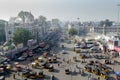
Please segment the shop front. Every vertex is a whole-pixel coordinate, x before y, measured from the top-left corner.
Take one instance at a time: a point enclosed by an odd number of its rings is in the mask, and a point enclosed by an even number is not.
[[[118,56],[120,57],[120,47],[114,46],[114,50],[118,52]]]

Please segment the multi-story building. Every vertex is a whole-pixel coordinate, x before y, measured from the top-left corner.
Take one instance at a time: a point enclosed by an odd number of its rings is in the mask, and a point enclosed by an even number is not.
[[[103,33],[103,31],[106,33],[115,33],[120,31],[120,27],[112,26],[110,27],[91,27],[91,32],[99,33]]]
[[[6,25],[5,26],[6,40],[7,41],[11,40],[15,31],[18,29],[16,28],[23,28],[29,30],[38,40],[38,38],[42,38],[46,33],[49,29],[50,26],[51,28],[51,23],[49,22],[48,21],[46,26],[46,24],[44,25],[40,25],[39,23],[35,23],[35,21],[33,17],[26,18],[24,23],[23,23],[21,18],[17,17],[12,17],[14,18],[10,18],[10,19]]]

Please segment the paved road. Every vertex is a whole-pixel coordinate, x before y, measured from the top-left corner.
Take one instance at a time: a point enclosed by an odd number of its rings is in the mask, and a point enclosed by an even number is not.
[[[55,71],[53,72],[48,72],[48,70],[44,69],[44,72],[46,76],[47,74],[47,78],[43,80],[51,80],[49,79],[51,75],[54,75],[56,78],[56,80],[87,80],[88,76],[89,73],[85,72],[85,76],[81,76],[79,73],[79,69],[83,68],[85,64],[85,63],[82,64],[80,63],[81,59],[80,60],[79,55],[72,51],[73,45],[75,44],[71,43],[73,44],[61,43],[60,44],[60,45],[64,44],[66,46],[64,47],[66,48],[62,49],[63,48],[57,47],[58,52],[57,53],[59,58],[58,61],[60,62],[60,66],[56,65],[58,64],[53,64],[55,68]],[[69,68],[71,70],[72,74],[70,75],[66,75],[64,70],[66,69],[64,68]],[[114,66],[114,70],[116,71],[120,71],[119,65],[115,65],[117,66]],[[23,67],[26,67],[24,65],[25,65],[28,63],[29,66],[30,64],[30,62],[28,61],[26,61],[22,63],[23,65],[24,63]],[[78,60],[78,62],[74,62],[73,59],[74,56],[76,56]],[[6,77],[6,80],[13,80],[12,76],[11,78],[12,74],[10,77],[9,75],[7,79]],[[65,50],[68,54],[61,54],[63,49],[64,51]],[[68,60],[70,60],[70,65],[69,63],[68,65],[66,61]],[[17,75],[16,75],[18,79],[22,77]],[[96,78],[99,76],[93,75],[94,78]],[[39,69],[34,69],[34,71],[39,71]],[[76,71],[76,74],[73,74],[74,71]],[[113,78],[111,78],[111,80],[116,80]],[[113,66],[109,65],[109,66],[113,68]],[[63,59],[65,59],[65,61],[64,63]],[[114,75],[110,75],[113,77],[114,77]],[[105,80],[101,78],[100,80]],[[87,61],[90,59],[86,59]],[[77,68],[76,66],[77,64]]]

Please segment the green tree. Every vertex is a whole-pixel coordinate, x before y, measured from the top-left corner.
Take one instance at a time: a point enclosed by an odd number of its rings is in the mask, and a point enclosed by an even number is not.
[[[30,38],[31,40],[33,36],[32,36],[31,32],[27,30],[22,28],[18,28],[15,32],[14,34],[13,41],[15,44],[24,43],[22,44],[27,45],[27,42]]]
[[[68,34],[72,36],[76,34],[77,34],[77,30],[73,28],[71,28],[68,30]]]
[[[0,42],[5,42],[6,39],[5,34],[5,23],[8,23],[6,21],[2,20],[0,20]]]
[[[113,22],[108,19],[107,19],[103,21],[100,21],[100,26],[104,26],[104,25],[108,27],[112,26],[112,24]]]
[[[20,11],[18,14],[18,18],[19,16],[22,20],[24,24],[25,23],[25,19],[27,18],[31,19],[29,18],[34,19],[34,17],[30,12],[24,11]]]

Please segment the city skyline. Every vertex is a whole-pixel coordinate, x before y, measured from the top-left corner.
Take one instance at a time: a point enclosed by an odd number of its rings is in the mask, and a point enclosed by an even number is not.
[[[78,16],[80,19],[78,20],[83,21],[98,21],[102,20],[109,19],[113,21],[117,21],[118,19],[118,8],[117,4],[120,4],[120,1],[118,0],[86,0],[33,0],[9,0],[11,1],[5,0],[0,0],[1,5],[0,6],[1,13],[0,14],[0,19],[9,20],[10,17],[15,17],[21,10],[26,11],[28,11],[32,13],[35,17],[36,18],[41,15],[45,16],[48,20],[51,20],[53,18],[57,18],[63,21],[73,21],[77,20]]]

